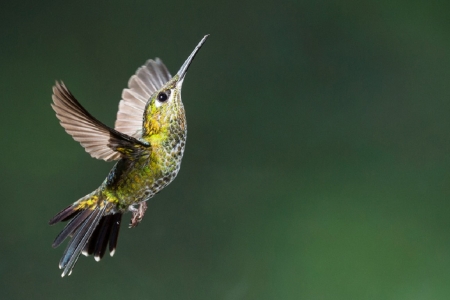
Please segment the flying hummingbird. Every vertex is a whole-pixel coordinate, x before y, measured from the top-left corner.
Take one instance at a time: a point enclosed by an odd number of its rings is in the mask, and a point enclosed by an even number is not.
[[[52,107],[66,132],[79,142],[92,157],[109,161],[118,160],[104,181],[98,188],[61,211],[49,221],[50,225],[63,221],[69,221],[51,245],[55,248],[60,245],[67,237],[71,238],[58,266],[63,270],[62,277],[70,274],[80,254],[91,255],[98,261],[104,256],[108,243],[111,257],[115,252],[122,216],[127,210],[132,212],[130,227],[134,227],[141,221],[147,207],[145,202],[173,181],[179,170],[185,146],[187,130],[185,112],[181,98],[182,85],[187,71],[193,59],[209,35],[205,35],[181,67],[177,74],[172,77],[161,59],[149,60],[130,78],[127,89],[123,90],[114,130],[91,115],[76,99],[62,82],[57,82],[53,88]]]

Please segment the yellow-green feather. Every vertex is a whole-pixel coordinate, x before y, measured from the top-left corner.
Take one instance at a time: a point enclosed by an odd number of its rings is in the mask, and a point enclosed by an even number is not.
[[[114,204],[116,210],[121,211],[127,210],[129,206],[149,199],[173,180],[178,172],[184,150],[186,135],[186,124],[184,108],[181,99],[180,90],[175,87],[179,76],[177,75],[152,96],[146,107],[143,122],[142,139],[150,144],[149,150],[145,150],[141,155],[134,160],[125,157],[117,163],[99,190],[103,198]],[[171,101],[157,105],[157,93],[171,89]]]

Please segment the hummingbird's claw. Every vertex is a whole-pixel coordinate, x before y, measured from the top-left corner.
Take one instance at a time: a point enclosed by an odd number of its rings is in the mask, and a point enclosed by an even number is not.
[[[130,221],[129,228],[133,228],[137,226],[142,220],[147,209],[147,205],[146,201],[142,201],[144,202],[139,203],[139,207],[136,209],[132,210],[132,217]]]

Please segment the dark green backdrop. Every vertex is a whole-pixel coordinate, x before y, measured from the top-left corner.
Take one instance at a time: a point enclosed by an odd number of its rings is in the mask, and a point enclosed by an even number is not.
[[[448,1],[147,1],[3,1],[0,8],[1,171],[0,262],[0,299],[340,299],[449,299],[450,295],[450,30]],[[64,248],[52,249],[50,244],[63,225],[49,227],[46,222],[59,210],[100,185],[112,165],[92,158],[62,130],[50,106],[53,81],[62,78],[84,106],[97,118],[113,126],[120,95],[130,76],[149,58],[161,57],[174,74],[203,35],[212,34],[192,65],[184,83],[183,96],[188,118],[188,143],[180,174],[173,184],[149,202],[149,210],[140,227],[130,230],[123,225],[116,255],[98,262],[81,256],[72,276],[62,279],[57,265]]]

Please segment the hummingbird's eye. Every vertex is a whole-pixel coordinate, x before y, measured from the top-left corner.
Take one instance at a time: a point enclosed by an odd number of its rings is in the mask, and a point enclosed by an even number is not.
[[[160,92],[157,97],[158,101],[163,102],[167,101],[170,94],[170,90],[162,92]]]

